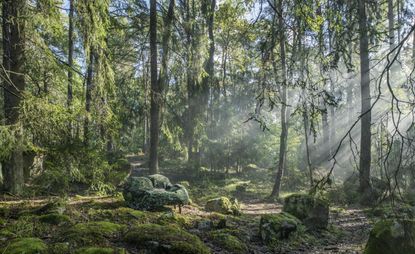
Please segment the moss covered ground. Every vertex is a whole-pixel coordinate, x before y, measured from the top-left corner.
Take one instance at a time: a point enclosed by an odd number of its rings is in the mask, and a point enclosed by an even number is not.
[[[288,239],[277,239],[271,243],[263,241],[260,236],[260,217],[281,213],[282,202],[265,200],[272,186],[268,183],[261,184],[261,178],[228,177],[217,181],[201,179],[197,181],[175,179],[171,182],[179,182],[189,190],[192,203],[183,207],[181,213],[173,207],[166,207],[164,211],[152,212],[135,210],[127,207],[120,192],[108,197],[76,195],[68,198],[41,198],[24,200],[11,198],[0,202],[0,253],[57,253],[61,254],[96,253],[256,253],[330,253],[344,250],[359,253],[363,251],[372,224],[377,220],[377,216],[390,212],[383,209],[366,211],[344,207],[331,207],[329,228],[320,232],[309,232],[299,225],[297,232],[292,233]],[[221,197],[238,198],[242,213],[238,216],[205,211],[205,205],[209,199]],[[283,193],[281,200],[292,193]]]

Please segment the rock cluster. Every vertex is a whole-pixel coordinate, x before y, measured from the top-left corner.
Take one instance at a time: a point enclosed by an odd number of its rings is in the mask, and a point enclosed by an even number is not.
[[[188,204],[190,199],[189,198],[188,192],[185,187],[179,184],[172,185],[167,177],[157,174],[144,177],[129,177],[124,185],[123,196],[127,205],[131,208],[139,210],[158,210],[167,205],[176,205],[180,206]]]

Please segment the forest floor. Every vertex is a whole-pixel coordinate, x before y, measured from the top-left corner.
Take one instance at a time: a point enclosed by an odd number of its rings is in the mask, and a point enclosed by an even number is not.
[[[213,228],[205,230],[199,227],[200,222],[208,220],[214,221],[220,218],[217,214],[207,212],[197,205],[184,206],[180,215],[177,210],[161,212],[147,212],[132,216],[124,221],[125,213],[135,214],[125,208],[121,197],[85,197],[77,196],[67,200],[64,214],[69,216],[71,223],[47,226],[38,223],[40,216],[24,217],[28,214],[36,215],[39,208],[51,201],[47,199],[43,199],[12,201],[0,201],[2,216],[2,224],[0,232],[0,244],[6,245],[7,237],[12,235],[22,237],[38,237],[52,246],[63,241],[74,241],[79,244],[78,240],[65,238],[67,226],[91,222],[107,221],[119,224],[152,223],[163,225],[172,223],[178,225],[192,234],[196,235],[215,253],[242,253],[233,251],[229,247],[212,239],[210,232],[226,232],[238,237],[247,248],[249,253],[287,253],[291,254],[300,253],[361,253],[370,231],[370,223],[364,212],[358,209],[332,209],[330,215],[330,225],[327,231],[314,234],[299,235],[290,240],[281,241],[276,246],[268,246],[262,243],[259,237],[259,222],[261,215],[279,213],[283,207],[279,204],[265,203],[257,201],[253,203],[242,203],[242,216],[226,216],[226,230]],[[121,238],[112,238],[103,246],[124,247],[128,253],[139,253],[135,249],[123,244]],[[103,243],[96,242],[99,247]]]
[[[256,177],[223,179],[214,181],[204,180],[191,184],[188,188],[193,203],[183,207],[181,214],[172,207],[160,212],[152,212],[136,211],[126,207],[121,193],[106,197],[85,195],[85,196],[76,195],[68,198],[41,197],[23,200],[8,196],[0,197],[0,253],[7,253],[10,244],[17,239],[28,238],[37,238],[47,244],[48,253],[70,254],[75,253],[142,253],[136,246],[132,246],[125,241],[125,236],[130,230],[138,225],[148,225],[175,226],[188,233],[198,236],[211,251],[218,254],[234,253],[238,254],[249,253],[258,254],[285,253],[289,254],[306,253],[318,254],[323,253],[361,253],[368,238],[372,223],[363,210],[358,208],[331,207],[329,226],[327,230],[318,233],[304,232],[296,233],[287,240],[281,240],[273,245],[264,245],[259,236],[259,227],[261,216],[265,214],[279,214],[283,206],[278,202],[265,202],[264,198],[271,186],[265,179],[270,177],[264,171],[258,173]],[[207,200],[219,196],[237,197],[240,202],[242,215],[238,216],[224,215],[206,212],[203,207]],[[143,163],[140,157],[128,157],[132,168],[139,174],[143,173]],[[54,208],[53,213],[59,210],[62,215],[49,217],[51,211],[47,211],[48,204],[58,204],[58,209]],[[84,248],[89,246],[108,248],[106,252],[87,252]],[[236,186],[249,183],[249,187],[243,194],[236,192]],[[176,182],[184,180],[168,172],[163,172]]]

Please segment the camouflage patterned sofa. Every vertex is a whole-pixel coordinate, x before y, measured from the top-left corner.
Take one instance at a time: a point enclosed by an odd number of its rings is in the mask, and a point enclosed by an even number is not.
[[[178,205],[181,212],[181,206],[189,203],[189,196],[185,187],[179,184],[172,185],[167,177],[157,174],[144,177],[129,177],[124,185],[123,196],[128,206],[134,209],[141,210],[159,210],[168,205]]]

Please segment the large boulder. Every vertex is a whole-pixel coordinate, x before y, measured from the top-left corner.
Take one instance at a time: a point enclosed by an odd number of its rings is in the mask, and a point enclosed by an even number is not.
[[[189,195],[185,187],[179,184],[171,185],[167,177],[160,175],[154,175],[147,177],[129,177],[124,186],[123,196],[128,206],[134,209],[143,210],[157,210],[162,208],[167,205],[185,205],[189,203]]]
[[[299,219],[288,213],[283,212],[278,214],[267,214],[261,216],[260,225],[260,236],[261,240],[267,243],[271,243],[283,239],[287,239],[291,233],[296,231],[301,222]]]
[[[208,200],[205,207],[205,210],[209,212],[215,212],[225,214],[240,215],[240,207],[238,202],[235,198],[231,200],[226,197],[218,197],[220,198],[216,198]]]
[[[197,236],[190,234],[179,228],[171,225],[163,226],[155,224],[143,224],[132,228],[124,237],[125,242],[135,247],[140,251],[139,253],[156,253],[173,254],[177,253],[190,254],[206,254],[211,253],[209,249]]]
[[[376,223],[370,234],[364,253],[365,254],[415,254],[415,220],[404,220],[390,219],[388,220],[382,220]]]
[[[326,229],[328,225],[329,215],[329,206],[327,202],[319,198],[314,197],[310,195],[304,194],[293,194],[285,198],[284,202],[283,211],[289,213],[293,215],[302,221],[309,230],[315,230]]]

